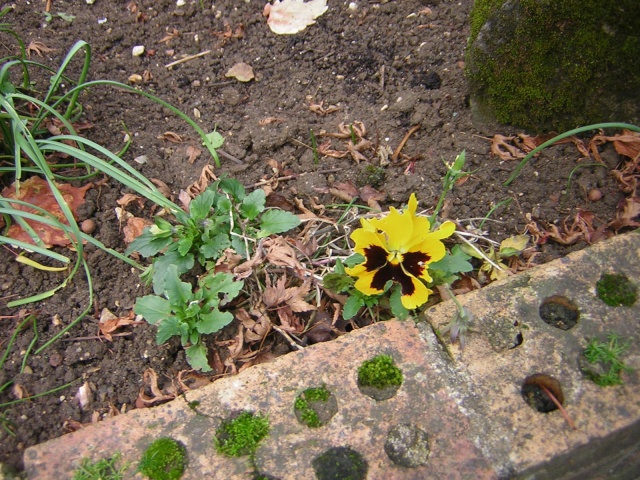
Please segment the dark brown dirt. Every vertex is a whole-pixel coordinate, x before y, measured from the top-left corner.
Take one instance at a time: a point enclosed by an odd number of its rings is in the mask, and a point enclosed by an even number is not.
[[[267,160],[277,161],[292,174],[306,174],[278,184],[277,191],[290,200],[294,197],[326,204],[343,202],[317,190],[344,182],[368,183],[362,174],[369,163],[379,164],[373,149],[363,153],[368,159],[357,164],[350,156],[340,159],[322,156],[316,165],[310,145],[310,130],[336,132],[340,123],[362,122],[373,146],[388,146],[393,152],[413,125],[421,126],[408,140],[398,161],[385,166],[386,178],[376,187],[387,195],[382,207],[403,204],[414,191],[424,208],[433,208],[440,193],[445,165],[466,149],[471,177],[452,191],[444,214],[462,225],[476,224],[496,203],[512,197],[510,206],[496,210],[484,229],[494,241],[523,232],[528,212],[544,222],[559,223],[575,216],[578,208],[590,210],[604,223],[612,219],[622,195],[608,171],[620,161],[610,146],[604,153],[609,168],[580,168],[564,198],[560,197],[579,155],[573,146],[565,145],[547,150],[508,188],[501,186],[516,165],[490,156],[490,137],[509,130],[482,129],[472,123],[463,70],[471,1],[357,1],[353,11],[347,2],[329,1],[329,10],[312,26],[297,35],[281,36],[271,33],[262,14],[264,2],[227,0],[187,2],[179,8],[174,0],[97,1],[91,6],[83,0],[53,0],[49,23],[44,18],[45,1],[18,2],[6,19],[27,43],[38,40],[54,51],[32,59],[56,68],[72,45],[81,38],[91,44],[93,56],[90,78],[126,82],[133,73],[148,78],[139,86],[192,115],[197,108],[201,126],[208,132],[216,127],[225,138],[224,150],[241,161],[241,165],[224,158],[216,174],[227,172],[249,186],[274,174]],[[162,386],[175,379],[179,371],[189,368],[177,339],[157,347],[154,328],[144,324],[120,329],[129,335],[108,340],[83,339],[98,334],[96,313],[106,308],[120,315],[129,312],[137,296],[147,292],[132,268],[92,247],[86,248],[96,294],[92,313],[56,343],[38,355],[30,354],[25,372],[19,375],[22,359],[35,335],[32,325],[20,332],[0,374],[0,385],[14,382],[0,393],[0,413],[5,428],[0,428],[0,460],[20,468],[23,449],[108,414],[134,408],[146,369],[154,368]],[[148,177],[165,181],[175,195],[196,179],[210,159],[205,153],[190,164],[184,149],[200,142],[187,126],[164,109],[143,98],[112,89],[95,88],[81,97],[86,119],[96,126],[85,135],[115,152],[123,146],[124,124],[135,140],[125,158]],[[29,307],[36,312],[37,347],[43,344],[89,306],[86,279],[81,275],[53,298]],[[97,221],[95,236],[108,246],[124,251],[125,245],[114,210],[124,190],[111,181],[89,191],[82,216]],[[11,251],[1,249],[0,280],[4,302],[43,291],[59,283],[61,274],[40,272],[15,262]],[[257,79],[243,84],[224,75],[238,61],[252,65]],[[540,246],[536,262],[548,261],[586,244],[564,247],[551,242]],[[12,387],[20,385],[32,396],[74,381],[73,386],[26,402],[6,405],[17,398]],[[85,380],[94,388],[94,403],[82,412],[74,395]],[[18,322],[15,318],[1,318],[0,345],[3,352]],[[185,137],[185,144],[173,144],[158,137],[169,130]],[[13,40],[6,36],[0,44],[3,56],[18,53]],[[206,50],[210,53],[168,69],[165,64]],[[309,110],[310,103],[340,108],[324,116]],[[333,149],[345,150],[346,140],[318,136],[319,143],[331,139]],[[586,193],[597,186],[604,199],[590,203]],[[146,55],[132,57],[132,47],[144,44]],[[2,306],[0,314],[11,316],[19,311]],[[56,12],[76,15],[72,22],[64,21]],[[143,166],[131,160],[145,154],[148,160]],[[180,35],[161,42],[174,28]],[[223,32],[241,32],[241,39]]]

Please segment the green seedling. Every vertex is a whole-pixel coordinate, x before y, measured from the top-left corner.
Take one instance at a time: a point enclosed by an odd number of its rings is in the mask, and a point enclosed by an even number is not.
[[[166,269],[162,295],[148,295],[138,299],[134,308],[135,313],[142,315],[149,323],[158,326],[156,341],[160,345],[173,336],[179,336],[186,352],[187,360],[192,367],[205,372],[210,371],[207,356],[207,347],[201,335],[217,332],[233,320],[233,315],[229,312],[224,312],[219,309],[226,305],[239,294],[243,286],[243,281],[235,281],[232,275],[225,273],[218,273],[201,277],[195,290],[190,283],[181,282],[176,265],[169,265]]]
[[[596,368],[594,370],[586,369],[586,373],[591,380],[598,385],[603,387],[624,384],[621,375],[624,371],[629,371],[633,370],[622,361],[621,356],[626,352],[630,345],[629,341],[623,344],[619,344],[619,336],[615,334],[609,334],[605,343],[597,339],[591,339],[583,353],[589,364],[593,364]]]
[[[218,430],[214,440],[217,451],[225,455],[234,457],[248,455],[252,456],[255,452],[259,444],[268,434],[270,429],[268,419],[260,415],[255,415],[251,412],[245,411],[234,419],[225,421]]]
[[[456,182],[463,178],[472,174],[472,172],[467,172],[463,171],[466,161],[466,151],[463,150],[451,164],[444,162],[447,169],[447,171],[443,179],[443,188],[437,204],[432,214],[429,218],[431,225],[433,225],[444,204],[446,197],[456,184]]]
[[[156,294],[162,294],[169,267],[175,266],[179,276],[190,270],[196,261],[208,271],[227,248],[232,248],[241,255],[248,257],[253,250],[253,245],[258,239],[289,230],[301,224],[299,218],[293,214],[279,209],[265,209],[266,194],[261,188],[247,194],[241,183],[234,179],[217,180],[206,190],[189,203],[189,213],[181,212],[175,217],[178,223],[174,225],[160,216],[155,218],[155,224],[145,229],[142,234],[129,245],[126,255],[136,251],[146,257],[157,256],[143,278],[151,280]]]
[[[470,243],[466,243],[460,246],[463,252],[472,257],[481,260],[482,264],[479,270],[478,278],[481,283],[498,280],[505,278],[509,275],[509,267],[503,262],[508,259],[519,256],[526,248],[529,238],[527,235],[517,235],[506,239],[501,242],[497,251],[491,244],[486,251],[482,251],[478,246]]]
[[[128,464],[118,467],[117,465],[121,457],[121,454],[116,454],[111,457],[106,459],[102,459],[94,462],[87,458],[82,459],[79,467],[73,472],[73,480],[121,480],[125,478],[125,472],[130,468]]]
[[[153,441],[145,451],[139,463],[139,471],[144,475],[152,480],[177,480],[181,478],[184,472],[186,465],[186,452],[183,445],[171,438],[164,437]]]

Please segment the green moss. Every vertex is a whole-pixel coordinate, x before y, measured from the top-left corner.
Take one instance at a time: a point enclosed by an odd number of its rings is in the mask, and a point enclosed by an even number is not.
[[[309,388],[302,392],[296,399],[294,403],[294,409],[298,412],[301,422],[311,428],[317,428],[324,425],[315,409],[310,404],[310,402],[325,402],[329,400],[331,393],[324,386],[317,388]]]
[[[598,297],[609,306],[625,306],[629,307],[636,303],[637,297],[637,286],[632,283],[624,274],[610,274],[606,273],[601,275],[600,279],[596,284],[596,292]]]
[[[267,436],[269,431],[269,424],[268,419],[260,415],[254,415],[252,412],[244,411],[234,418],[223,422],[216,435],[215,442],[216,448],[219,452],[229,456],[234,456],[253,455],[258,446],[259,442]]]
[[[364,169],[360,171],[357,177],[356,182],[359,186],[370,186],[376,188],[382,185],[386,177],[386,170],[381,167],[369,164]]]
[[[142,474],[153,480],[176,480],[182,478],[186,464],[186,452],[184,446],[172,438],[164,437],[153,441],[145,451],[140,461],[139,470]]]
[[[523,0],[509,3],[507,8],[502,8],[505,0],[476,0],[471,16],[471,35],[467,58],[467,74],[477,111],[500,122],[538,130],[548,128],[567,130],[579,125],[617,119],[608,117],[617,116],[627,119],[624,113],[639,111],[637,93],[640,88],[640,37],[640,4],[635,0],[622,0],[618,2],[603,2],[599,0]],[[489,19],[493,35],[483,36],[482,41],[477,42],[479,31]]]
[[[403,375],[400,369],[396,367],[391,356],[387,355],[380,355],[364,362],[358,369],[358,382],[360,386],[367,387],[372,387],[381,389],[393,386],[400,386],[403,381]]]
[[[121,454],[116,454],[111,457],[106,459],[102,459],[95,462],[92,462],[87,458],[82,459],[80,466],[73,472],[73,480],[120,480],[125,478],[124,474],[129,467],[128,463],[118,468],[116,465],[121,457]]]

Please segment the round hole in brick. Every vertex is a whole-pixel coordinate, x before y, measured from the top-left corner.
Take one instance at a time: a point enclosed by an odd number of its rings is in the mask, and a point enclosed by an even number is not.
[[[573,302],[564,296],[557,295],[545,299],[540,306],[539,311],[539,315],[545,323],[562,330],[569,330],[577,324],[580,316],[580,312]]]
[[[562,406],[564,403],[564,395],[559,381],[553,377],[545,374],[538,373],[527,377],[523,383],[521,390],[522,395],[525,401],[533,408],[540,412],[545,413],[551,412],[558,409],[556,401]]]

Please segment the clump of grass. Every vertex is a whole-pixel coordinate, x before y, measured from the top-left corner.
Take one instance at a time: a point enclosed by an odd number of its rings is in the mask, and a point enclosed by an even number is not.
[[[395,386],[400,386],[403,381],[403,375],[401,370],[396,366],[392,357],[388,355],[379,355],[362,363],[358,370],[358,382],[360,386],[367,387],[372,387],[380,389]]]
[[[234,457],[254,454],[260,442],[268,435],[270,427],[268,419],[260,415],[255,415],[251,412],[243,411],[236,418],[224,421],[218,431],[214,440],[217,451],[225,455]]]
[[[152,480],[177,480],[181,478],[184,472],[186,464],[186,451],[183,445],[171,438],[167,437],[163,437],[158,439],[151,443],[144,453],[140,461],[139,470],[142,474],[148,477]]]
[[[117,453],[111,457],[93,462],[87,458],[82,459],[80,466],[74,471],[73,480],[121,480],[125,478],[124,474],[130,466],[127,463],[119,467],[117,465],[121,457],[121,454]]]
[[[586,369],[585,372],[590,379],[599,386],[610,386],[623,384],[621,373],[633,370],[621,360],[621,356],[626,352],[629,346],[629,342],[622,344],[619,343],[619,336],[613,333],[608,335],[606,343],[596,339],[591,339],[583,353],[588,363],[594,365],[594,369]]]

